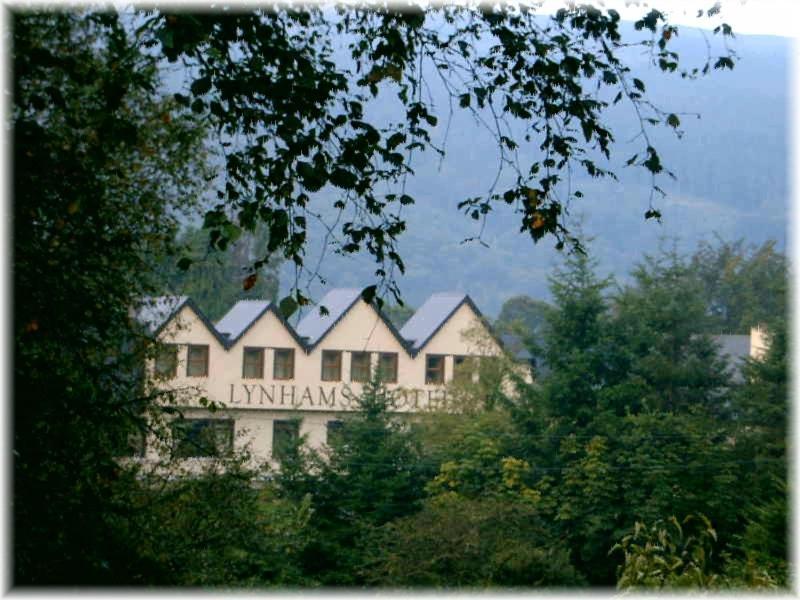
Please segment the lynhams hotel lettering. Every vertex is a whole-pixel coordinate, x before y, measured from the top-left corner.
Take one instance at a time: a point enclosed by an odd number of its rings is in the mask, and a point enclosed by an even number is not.
[[[325,408],[333,410],[350,410],[357,395],[349,385],[345,384],[338,387],[325,387],[321,385],[314,388],[306,386],[298,393],[298,385],[270,384],[269,385],[240,383],[237,389],[237,384],[231,383],[228,405],[246,407],[259,405],[276,408],[311,409]],[[418,410],[425,406],[432,406],[446,401],[447,393],[446,389],[432,390],[399,388],[391,389],[387,392],[392,399],[392,404],[395,410],[401,411],[405,409]]]

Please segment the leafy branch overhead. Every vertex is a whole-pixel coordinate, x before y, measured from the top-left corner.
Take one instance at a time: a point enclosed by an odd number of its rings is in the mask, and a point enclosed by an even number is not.
[[[584,195],[569,185],[571,171],[581,170],[592,177],[615,177],[613,162],[615,134],[608,126],[607,113],[616,103],[627,107],[638,118],[640,150],[625,163],[645,170],[652,178],[651,189],[658,193],[657,177],[668,174],[647,132],[660,125],[679,131],[680,118],[657,107],[647,95],[645,84],[632,70],[625,58],[644,49],[657,70],[690,78],[735,65],[729,49],[694,68],[683,65],[670,43],[679,33],[663,13],[652,9],[634,25],[639,40],[622,39],[618,12],[573,4],[546,18],[525,7],[404,7],[404,11],[357,4],[331,8],[297,7],[241,12],[228,11],[193,14],[148,11],[140,32],[147,46],[184,65],[185,86],[174,99],[207,121],[217,133],[226,164],[216,192],[217,203],[204,218],[213,245],[224,248],[244,229],[252,231],[260,221],[269,227],[269,240],[263,261],[278,253],[303,270],[310,220],[320,217],[315,201],[319,192],[332,192],[341,215],[329,242],[340,253],[366,252],[375,259],[379,298],[388,292],[400,299],[393,272],[406,269],[396,244],[406,225],[400,209],[416,200],[404,190],[416,152],[445,153],[432,138],[441,118],[427,91],[433,77],[447,90],[452,108],[468,111],[493,134],[499,158],[497,178],[484,193],[462,200],[458,207],[473,219],[482,220],[498,204],[510,205],[520,216],[520,229],[537,241],[550,234],[559,248],[581,246],[563,223],[570,201]],[[369,102],[378,97],[390,97],[398,108],[396,120],[370,119]],[[295,289],[294,304],[302,306],[309,301]],[[646,218],[660,216],[651,199]],[[720,11],[716,5],[698,16],[713,16]],[[524,163],[518,156],[522,148],[533,158]],[[733,34],[725,24],[717,31],[726,37]]]

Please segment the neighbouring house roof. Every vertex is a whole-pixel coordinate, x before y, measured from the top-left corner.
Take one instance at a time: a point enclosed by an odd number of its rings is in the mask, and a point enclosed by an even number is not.
[[[225,339],[189,296],[161,296],[159,297],[144,297],[135,314],[136,320],[143,325],[152,337],[156,337],[179,312],[185,306],[190,308],[220,344],[225,348],[226,344]]]
[[[215,326],[220,333],[226,336],[231,343],[241,337],[246,330],[268,309],[270,302],[266,300],[240,300],[220,319],[217,322]]]
[[[727,359],[729,367],[733,369],[733,373],[734,381],[741,381],[741,375],[739,368],[744,360],[750,356],[750,335],[713,335],[711,337],[719,347],[719,355]]]
[[[729,357],[733,361],[741,360],[750,356],[750,335],[715,335],[711,338],[720,346],[720,355]]]

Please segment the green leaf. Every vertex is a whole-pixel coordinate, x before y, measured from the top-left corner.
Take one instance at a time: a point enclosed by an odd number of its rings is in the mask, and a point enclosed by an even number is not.
[[[377,290],[377,285],[372,285],[367,287],[362,290],[361,295],[362,299],[369,304],[371,304],[375,298]]]
[[[211,87],[211,80],[210,76],[205,76],[196,80],[191,84],[190,88],[191,92],[195,95],[202,95],[210,91]]]
[[[680,123],[680,121],[676,114],[670,114],[667,118],[667,124],[672,127],[675,128],[679,127]]]
[[[174,39],[174,32],[170,29],[163,28],[157,32],[157,37],[161,42],[164,48],[170,49],[173,47]]]
[[[406,135],[401,132],[396,132],[388,138],[386,143],[387,149],[393,149],[400,144],[406,140]]]
[[[326,180],[324,168],[317,168],[308,162],[298,161],[296,167],[296,171],[303,185],[311,192],[317,191],[323,187]]]
[[[330,175],[330,182],[339,187],[345,189],[354,189],[358,180],[357,179],[356,175],[344,169],[336,168]]]
[[[284,318],[289,318],[297,310],[298,306],[297,301],[291,296],[285,296],[279,303],[279,310],[281,314]]]
[[[192,259],[191,259],[187,257],[183,257],[178,261],[177,266],[180,269],[185,271],[189,269],[189,268],[193,262]]]
[[[471,98],[469,93],[466,93],[461,95],[459,99],[459,103],[460,107],[465,108],[469,107],[470,105],[470,98]]]

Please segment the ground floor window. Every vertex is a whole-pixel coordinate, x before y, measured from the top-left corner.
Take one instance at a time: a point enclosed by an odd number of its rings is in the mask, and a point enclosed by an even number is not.
[[[300,423],[300,419],[292,419],[290,420],[277,420],[273,421],[273,431],[272,454],[273,459],[279,462],[283,461],[292,454],[297,445],[299,437]]]
[[[340,445],[342,439],[344,424],[341,420],[331,420],[326,423],[326,436],[327,434],[326,442],[329,446]]]
[[[179,458],[202,457],[218,457],[230,452],[233,446],[234,424],[233,420],[227,419],[177,419],[171,424],[173,444],[173,456]]]

